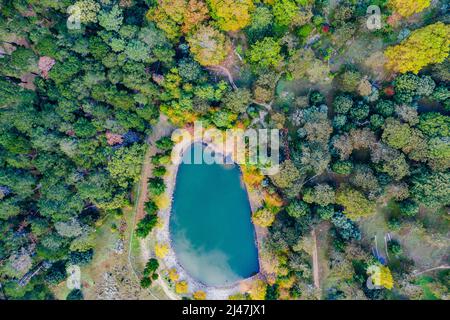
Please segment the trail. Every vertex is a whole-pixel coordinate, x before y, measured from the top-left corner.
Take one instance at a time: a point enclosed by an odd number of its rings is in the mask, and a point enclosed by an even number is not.
[[[152,134],[148,137],[146,142],[148,145],[147,151],[144,157],[143,162],[139,186],[138,187],[133,220],[133,224],[130,229],[130,233],[128,253],[128,262],[136,278],[140,281],[138,274],[132,262],[132,247],[134,232],[137,222],[144,217],[145,213],[144,209],[145,204],[148,200],[148,192],[147,185],[148,181],[152,176],[153,165],[151,163],[151,157],[155,154],[157,149],[154,143],[162,137],[169,135],[173,129],[173,128],[168,122],[167,118],[161,114],[159,121],[155,127],[154,125]],[[158,278],[156,282],[163,290],[167,297],[168,297],[172,300],[179,300],[178,296],[172,292],[163,279]],[[159,299],[156,297],[150,291],[150,293],[155,299]]]
[[[313,275],[315,288],[320,291],[320,286],[319,267],[318,257],[317,242],[316,233],[314,227],[311,232],[311,234],[313,241],[313,248],[312,252],[313,264]]]
[[[424,270],[420,272],[415,273],[414,276],[418,276],[425,273],[437,270],[445,270],[450,269],[450,266],[446,265],[442,265],[440,266]]]

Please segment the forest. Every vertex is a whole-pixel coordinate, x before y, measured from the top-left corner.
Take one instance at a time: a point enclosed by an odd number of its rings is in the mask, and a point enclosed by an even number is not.
[[[140,181],[145,152],[152,147],[159,151],[152,157],[153,177],[148,181],[149,199],[144,210],[148,213],[136,226],[136,237],[147,238],[158,223],[158,197],[165,192],[164,177],[173,143],[169,138],[159,139],[155,147],[146,143],[163,116],[175,127],[189,127],[195,121],[222,130],[234,128],[275,128],[281,130],[281,170],[275,176],[263,176],[255,166],[242,166],[246,187],[264,194],[264,205],[251,215],[254,225],[268,230],[259,253],[264,279],[258,280],[247,293],[233,295],[230,299],[448,299],[449,285],[448,265],[450,186],[450,27],[447,1],[413,0],[82,0],[0,0],[0,299],[57,299],[53,288],[67,279],[67,265],[89,265],[96,253],[97,231],[108,216],[120,219],[135,200],[135,187]],[[148,261],[140,283],[143,290],[156,286],[158,259]],[[313,242],[322,244],[317,257],[322,265],[319,289],[315,280],[312,258]],[[174,281],[178,295],[204,300],[204,292],[189,294],[184,281]],[[368,28],[373,13],[366,11],[371,4],[379,8],[380,28]],[[376,266],[378,291],[369,289],[365,284]],[[72,290],[65,299],[83,299],[83,290]],[[374,249],[372,236],[380,230],[385,238]]]

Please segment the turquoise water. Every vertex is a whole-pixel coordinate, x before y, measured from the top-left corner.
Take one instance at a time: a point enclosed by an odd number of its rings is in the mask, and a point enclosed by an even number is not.
[[[247,193],[241,182],[241,174],[239,169],[236,165],[226,166],[215,164],[188,164],[182,163],[178,170],[170,223],[170,231],[174,250],[180,263],[189,274],[206,285],[215,286],[225,286],[243,278],[247,278],[258,272],[259,268],[257,251],[253,226],[251,222],[251,211]],[[204,147],[198,143],[190,147],[200,149]],[[186,151],[185,159],[191,154]]]

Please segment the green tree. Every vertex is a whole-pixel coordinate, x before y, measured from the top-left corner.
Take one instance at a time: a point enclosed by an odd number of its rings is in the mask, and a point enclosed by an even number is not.
[[[283,63],[283,59],[281,55],[281,47],[279,43],[274,38],[266,37],[262,40],[258,41],[252,45],[249,51],[248,58],[249,62],[254,66],[259,69],[277,68]]]

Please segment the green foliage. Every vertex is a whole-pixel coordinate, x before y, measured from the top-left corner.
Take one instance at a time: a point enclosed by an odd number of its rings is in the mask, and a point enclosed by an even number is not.
[[[446,172],[431,172],[423,170],[412,177],[412,182],[411,195],[414,200],[428,207],[436,207],[445,206],[450,204],[450,186],[448,182],[450,179],[450,173]]]
[[[165,192],[166,188],[163,178],[156,177],[154,178],[149,179],[148,186],[149,193],[154,196],[156,196],[160,195]]]
[[[402,201],[399,206],[400,208],[400,213],[405,216],[410,217],[416,216],[419,212],[419,205],[416,203],[408,199],[403,201]]]
[[[146,264],[143,272],[144,276],[145,277],[149,277],[153,275],[157,270],[159,266],[159,263],[157,259],[153,258],[151,258]]]
[[[334,99],[333,104],[333,108],[334,112],[342,114],[346,114],[351,110],[353,106],[353,102],[352,98],[346,95],[339,95]]]
[[[112,178],[117,181],[118,185],[125,188],[137,182],[139,178],[141,170],[141,160],[143,156],[144,147],[140,145],[134,144],[133,146],[126,148],[121,148],[115,151],[109,162],[107,167],[108,171]]]
[[[349,218],[353,220],[357,220],[358,218],[372,215],[375,211],[375,203],[369,200],[360,192],[356,190],[349,187],[341,187],[338,191],[336,195],[336,203],[344,207],[344,214]]]
[[[420,121],[418,125],[418,129],[419,129],[426,135],[430,137],[450,137],[450,117],[441,114],[436,112],[423,113],[425,114],[420,115]]]
[[[310,213],[310,209],[308,204],[306,202],[298,200],[293,200],[286,208],[287,213],[292,217],[297,219],[307,215]]]
[[[248,58],[249,61],[255,68],[260,69],[276,68],[280,66],[283,60],[281,53],[281,47],[279,43],[274,38],[266,37],[262,40],[258,41],[252,45],[249,51]]]
[[[158,148],[165,151],[173,149],[174,143],[170,137],[163,137],[157,141],[155,143]]]
[[[246,89],[237,89],[226,94],[223,99],[223,103],[224,107],[228,109],[237,114],[245,112],[251,100],[251,94],[250,90]]]
[[[123,18],[122,11],[118,5],[114,5],[110,11],[108,11],[102,10],[98,15],[98,20],[100,25],[108,31],[119,31],[123,21]]]
[[[138,222],[136,230],[136,235],[140,238],[144,238],[148,236],[153,229],[157,224],[158,222],[158,218],[156,214],[147,214]]]
[[[340,174],[347,175],[351,173],[353,169],[353,163],[349,161],[338,161],[332,165],[332,169],[334,173]]]
[[[307,203],[315,203],[321,206],[326,206],[330,204],[335,204],[335,192],[333,188],[327,184],[317,184],[313,188],[309,188],[305,189],[303,196],[303,200]]]

